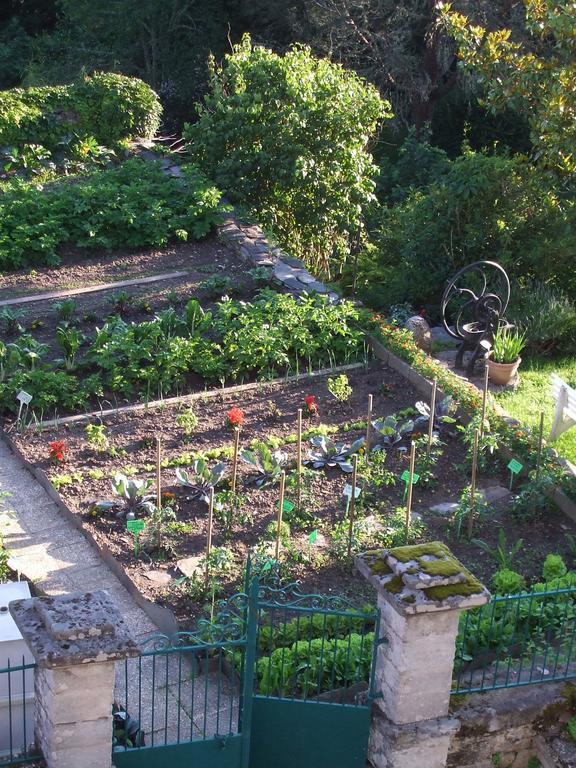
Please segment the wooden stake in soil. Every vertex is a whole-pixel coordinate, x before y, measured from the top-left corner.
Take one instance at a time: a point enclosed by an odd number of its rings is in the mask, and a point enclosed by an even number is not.
[[[476,501],[475,497],[476,491],[477,467],[478,461],[478,452],[479,430],[475,429],[474,438],[472,462],[472,469],[470,489],[470,505],[468,521],[468,537],[472,536],[475,512],[475,505]]]
[[[433,380],[431,399],[430,406],[430,413],[428,434],[427,455],[429,456],[430,454],[433,436],[434,421],[435,415],[436,402],[437,390],[437,379]]]
[[[158,435],[156,438],[156,492],[157,494],[156,503],[159,514],[162,507],[162,501],[161,494],[162,496],[161,477],[161,439]],[[159,550],[162,544],[161,537],[161,528],[160,521],[159,519],[156,531],[156,548]]]
[[[280,479],[280,495],[278,512],[277,517],[277,529],[275,551],[275,559],[279,561],[280,543],[284,499],[285,483],[285,472],[283,469]]]
[[[482,406],[481,416],[480,433],[480,437],[482,437],[484,433],[486,413],[488,393],[489,381],[489,369],[486,364],[484,375],[483,393]]]
[[[412,497],[413,493],[413,481],[415,465],[416,451],[416,445],[414,441],[411,444],[408,487],[407,492],[406,512],[405,529],[405,542],[408,543],[411,520]]]
[[[541,466],[541,462],[543,442],[544,420],[544,411],[541,411],[540,416],[539,428],[538,445],[537,453],[536,474],[536,479],[539,479]]]
[[[353,534],[353,529],[355,514],[356,487],[357,483],[357,471],[358,455],[353,455],[353,466],[350,501],[349,508],[349,520],[348,541],[347,554],[350,558]]]
[[[212,546],[213,522],[214,496],[214,487],[210,487],[210,492],[209,501],[208,520],[207,543],[206,556],[205,579],[208,584],[210,573],[210,568],[209,563]]]
[[[158,510],[162,509],[161,508],[161,438],[156,436],[156,486],[157,496],[156,501]]]
[[[232,474],[232,478],[231,489],[233,495],[236,491],[237,473],[238,462],[239,446],[239,440],[240,432],[239,427],[234,427],[234,448],[233,459]]]
[[[302,410],[300,407],[297,412],[297,497],[296,506],[299,512],[301,508],[302,482]]]
[[[370,463],[369,462],[370,446],[370,436],[372,416],[373,406],[373,395],[369,393],[368,397],[368,401],[367,424],[366,431],[365,448],[366,464]]]

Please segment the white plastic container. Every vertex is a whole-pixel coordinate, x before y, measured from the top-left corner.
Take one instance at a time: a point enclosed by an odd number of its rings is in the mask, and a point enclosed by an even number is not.
[[[15,757],[34,743],[34,669],[7,671],[5,670],[33,663],[33,658],[8,610],[8,604],[13,600],[30,598],[30,591],[27,581],[0,584],[0,757],[10,756]]]

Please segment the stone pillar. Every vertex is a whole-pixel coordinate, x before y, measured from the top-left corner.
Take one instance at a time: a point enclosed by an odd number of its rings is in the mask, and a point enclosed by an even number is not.
[[[8,607],[37,663],[35,682],[35,741],[43,754],[48,768],[110,768],[112,751],[112,715],[115,661],[139,654],[139,649],[117,609],[105,591],[12,601]]]
[[[456,639],[460,614],[463,609],[484,605],[490,597],[484,586],[471,575],[440,541],[364,553],[355,558],[357,568],[377,590],[378,606],[381,612],[380,633],[381,643],[378,648],[375,674],[376,690],[382,693],[376,701],[373,713],[368,756],[373,768],[445,768],[451,736],[459,729],[459,723],[448,715]]]

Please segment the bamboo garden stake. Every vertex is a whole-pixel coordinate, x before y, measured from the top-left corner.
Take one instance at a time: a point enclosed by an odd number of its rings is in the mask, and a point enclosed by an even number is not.
[[[540,416],[539,428],[538,445],[537,453],[536,474],[536,478],[539,479],[541,466],[541,462],[543,442],[544,420],[544,411],[541,411]]]
[[[473,531],[476,497],[476,479],[477,475],[478,453],[479,431],[477,428],[474,434],[474,438],[472,462],[472,469],[470,489],[470,505],[468,521],[468,536],[471,537]]]
[[[429,457],[430,454],[433,436],[434,421],[435,415],[436,404],[437,388],[437,379],[433,380],[431,399],[430,406],[430,412],[428,434],[427,454]]]
[[[297,412],[297,500],[296,507],[300,512],[301,506],[302,484],[302,410],[300,407]]]
[[[231,489],[233,495],[236,491],[237,475],[238,460],[239,448],[239,440],[240,432],[239,427],[234,427],[234,448],[233,459],[232,474],[232,478]]]
[[[489,368],[486,364],[484,375],[483,395],[482,404],[481,416],[480,431],[480,437],[482,437],[484,433],[486,413],[488,393]]]
[[[416,450],[416,445],[414,441],[411,444],[410,458],[409,477],[407,493],[406,510],[405,533],[405,540],[408,544],[409,533],[411,521],[412,496],[413,494],[413,482],[415,466]]]
[[[278,562],[279,558],[281,533],[284,500],[285,480],[286,473],[283,469],[280,479],[280,495],[278,512],[277,519],[277,529],[275,551],[275,558]]]
[[[206,556],[205,578],[207,584],[209,580],[210,570],[210,565],[209,565],[212,546],[213,520],[214,498],[214,487],[210,487],[210,492],[209,500],[208,521],[207,543]]]
[[[370,463],[369,462],[370,446],[370,434],[372,417],[373,405],[373,395],[369,393],[368,397],[368,401],[367,424],[366,431],[365,448],[366,464]]]
[[[161,438],[156,436],[156,488],[157,496],[156,501],[158,511],[161,509]]]
[[[353,455],[353,468],[352,475],[351,492],[349,508],[349,519],[348,542],[347,554],[350,558],[352,545],[354,518],[355,514],[356,486],[357,482],[357,471],[358,455]]]

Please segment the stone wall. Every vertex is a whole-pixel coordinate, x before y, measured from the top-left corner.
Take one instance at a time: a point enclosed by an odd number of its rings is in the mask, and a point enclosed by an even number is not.
[[[544,746],[544,740],[552,723],[567,722],[571,715],[570,706],[570,686],[560,683],[556,684],[535,685],[466,696],[459,705],[452,707],[452,716],[461,722],[459,731],[452,739],[447,764],[447,768],[528,768],[530,759],[537,758],[542,761],[542,766],[552,766],[547,755],[549,750]]]

